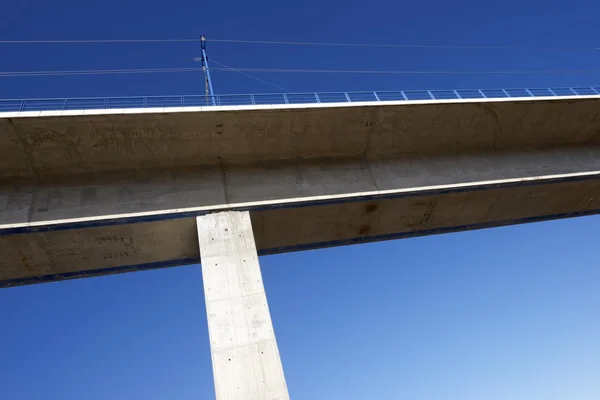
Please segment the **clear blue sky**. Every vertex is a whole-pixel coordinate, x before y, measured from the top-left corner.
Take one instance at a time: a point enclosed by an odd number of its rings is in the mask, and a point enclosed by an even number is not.
[[[527,400],[598,400],[600,396],[600,318],[599,217],[587,218],[264,257],[261,264],[290,393],[294,399]],[[0,290],[0,399],[88,400],[125,399],[214,399],[200,266],[184,267]],[[576,46],[600,47],[599,4],[593,1],[491,2],[314,1],[211,2],[57,1],[28,0],[4,2],[0,16],[0,39],[58,39],[193,38],[205,33],[208,38],[414,44]],[[248,45],[211,43],[208,55],[222,63],[238,67],[349,69],[493,70],[518,69],[600,69],[600,52],[587,50],[416,50]],[[146,44],[0,45],[0,71],[193,67],[200,48],[196,43]],[[600,74],[391,76],[375,75],[255,74],[293,91],[321,91],[570,86],[600,85]],[[201,74],[181,74],[0,78],[0,98],[196,94],[203,91]],[[237,74],[214,72],[214,82],[217,93],[272,92],[276,89]]]

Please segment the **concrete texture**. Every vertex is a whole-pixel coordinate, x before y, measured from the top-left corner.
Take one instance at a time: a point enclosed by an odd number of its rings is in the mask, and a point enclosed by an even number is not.
[[[289,398],[285,379],[270,315],[260,269],[249,212],[224,212],[197,217],[198,240],[202,263],[202,271],[216,396],[216,400],[284,400]]]
[[[359,107],[350,104],[305,108],[266,108],[242,111],[165,112],[159,113],[21,117],[8,117],[0,127],[0,136],[7,136],[19,148],[3,149],[1,154],[11,157],[0,166],[14,177],[33,173],[39,180],[83,174],[123,171],[156,170],[214,165],[219,163],[243,165],[296,159],[341,158],[364,157],[375,158],[548,147],[559,145],[597,143],[600,98],[574,98],[567,100],[535,100],[503,102],[466,102],[387,105],[380,103]]]
[[[0,286],[6,286],[175,265],[199,261],[193,219],[198,215],[227,210],[250,210],[260,254],[377,240],[597,213],[599,209],[600,146],[600,98],[596,97],[568,99],[491,101],[346,104],[286,108],[186,110],[119,114],[86,115],[31,113],[0,114],[0,254],[6,255],[0,263]]]

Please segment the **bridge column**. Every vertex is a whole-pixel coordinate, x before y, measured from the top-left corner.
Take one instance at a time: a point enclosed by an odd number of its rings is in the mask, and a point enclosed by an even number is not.
[[[249,212],[222,212],[197,217],[197,226],[207,313],[215,389],[217,400],[283,400],[289,398],[285,379],[269,311],[260,269]]]

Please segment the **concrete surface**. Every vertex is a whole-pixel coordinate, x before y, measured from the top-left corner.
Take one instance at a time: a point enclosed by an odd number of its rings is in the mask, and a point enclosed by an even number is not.
[[[285,400],[289,397],[261,274],[249,212],[223,212],[196,217],[199,247],[202,261],[202,271],[216,396],[216,400]]]
[[[250,210],[260,254],[445,232],[597,213],[600,169],[600,96],[560,99],[523,99],[330,104],[326,105],[165,110],[50,112],[0,114],[0,255],[0,287],[136,270],[198,262],[194,217],[217,211]]]

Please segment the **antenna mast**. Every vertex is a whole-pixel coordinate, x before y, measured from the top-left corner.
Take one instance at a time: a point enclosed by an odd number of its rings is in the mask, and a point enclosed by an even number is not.
[[[201,37],[201,57],[202,69],[204,73],[205,77],[205,91],[207,99],[207,105],[209,97],[210,97],[212,105],[216,105],[213,88],[208,65],[208,58],[206,54],[206,38],[203,34]]]

